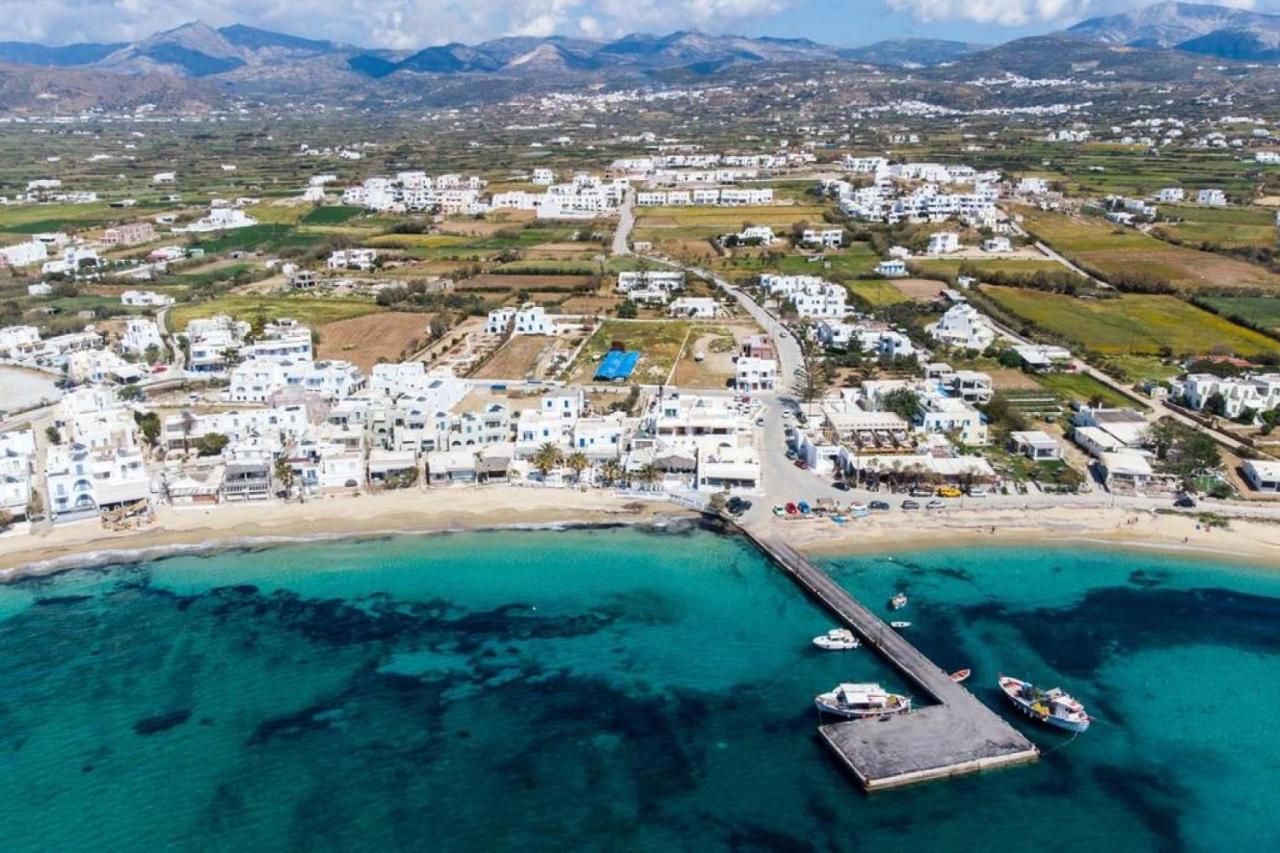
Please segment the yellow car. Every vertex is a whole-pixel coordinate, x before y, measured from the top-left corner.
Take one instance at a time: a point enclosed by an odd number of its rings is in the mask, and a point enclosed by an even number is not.
[[[936,493],[938,497],[949,498],[954,498],[962,496],[961,490],[949,486],[945,486],[937,489]]]

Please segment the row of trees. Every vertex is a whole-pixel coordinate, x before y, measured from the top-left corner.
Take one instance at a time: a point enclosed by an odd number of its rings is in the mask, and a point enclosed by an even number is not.
[[[546,443],[539,447],[531,459],[534,468],[545,479],[552,470],[562,465],[573,473],[575,482],[581,482],[582,474],[591,464],[585,454],[576,451],[567,455],[558,447],[551,443]],[[600,466],[599,475],[604,484],[608,486],[634,482],[650,489],[663,480],[664,472],[660,467],[652,463],[646,465],[634,472],[626,472],[616,460],[607,460]]]

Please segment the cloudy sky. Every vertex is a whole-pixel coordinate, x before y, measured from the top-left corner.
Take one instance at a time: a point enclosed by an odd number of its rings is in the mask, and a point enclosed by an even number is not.
[[[926,36],[992,43],[1057,28],[1085,17],[1146,5],[1136,0],[0,0],[0,40],[37,41],[52,45],[83,41],[127,41],[198,18],[214,26],[242,23],[296,34],[370,46],[404,49],[454,41],[475,42],[502,35],[521,34],[612,37],[636,31],[657,32],[685,29],[810,38],[832,44],[858,45],[886,38]],[[1226,0],[1222,4],[1280,12],[1280,0]]]

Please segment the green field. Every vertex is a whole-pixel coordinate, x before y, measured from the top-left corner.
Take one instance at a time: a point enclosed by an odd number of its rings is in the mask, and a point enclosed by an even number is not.
[[[296,232],[292,225],[278,224],[261,224],[200,236],[190,244],[204,249],[207,255],[211,255],[235,251],[277,251],[288,246],[307,247],[322,242],[325,238],[319,235],[309,235]]]
[[[829,278],[848,278],[870,274],[880,260],[869,243],[856,242],[841,250],[826,252],[820,260],[810,260],[817,255],[789,254],[774,259],[767,258],[762,254],[735,254],[732,258],[719,258],[712,264],[716,271],[733,280],[740,281],[755,277],[768,272],[790,275],[811,275]]]
[[[1087,270],[1114,281],[1137,274],[1163,280],[1176,287],[1188,290],[1205,288],[1246,287],[1280,290],[1280,277],[1258,266],[1216,254],[1173,245],[1134,229],[1117,226],[1096,217],[1071,217],[1061,214],[1021,208],[1026,229]]]
[[[744,224],[772,227],[780,236],[784,236],[795,223],[808,222],[818,225],[824,222],[825,207],[811,205],[769,205],[734,207],[644,207],[637,210],[635,239],[652,241],[667,239],[703,239],[739,231]]]
[[[302,217],[301,222],[308,225],[339,225],[364,213],[364,207],[340,206],[334,206],[316,207]]]
[[[1220,298],[1206,298],[1204,301],[1212,306],[1225,317],[1239,317],[1259,326],[1280,330],[1280,298],[1266,297],[1222,297]]]
[[[1043,387],[1067,401],[1087,403],[1099,398],[1106,406],[1120,407],[1133,406],[1134,401],[1086,374],[1058,373],[1048,373],[1035,376],[1035,381]]]
[[[869,279],[867,280],[852,280],[845,283],[845,287],[855,299],[865,301],[872,309],[913,301],[887,280],[879,279]]]
[[[1188,206],[1161,206],[1160,211],[1162,216],[1180,221],[1173,223],[1161,223],[1156,226],[1156,232],[1189,244],[1210,243],[1226,248],[1275,246],[1277,234],[1274,212],[1258,208],[1231,207],[1223,208]]]
[[[984,286],[981,291],[1010,313],[1030,321],[1037,326],[1104,355],[1118,354],[1155,355],[1167,346],[1176,354],[1207,354],[1221,348],[1245,356],[1280,352],[1280,343],[1261,334],[1234,324],[1223,318],[1197,308],[1173,296],[1125,294],[1112,299],[1081,299],[1030,289]]]
[[[664,322],[607,320],[585,344],[570,372],[572,382],[591,382],[599,359],[619,341],[626,350],[638,350],[642,355],[632,376],[632,382],[652,384],[665,383],[693,325],[685,320]]]
[[[348,299],[330,299],[288,295],[278,296],[229,295],[203,302],[176,305],[170,312],[168,323],[173,330],[182,331],[192,319],[224,314],[253,323],[260,319],[268,321],[283,317],[290,317],[314,329],[329,323],[384,310],[371,301]]]
[[[979,275],[993,273],[1017,276],[1025,275],[1029,276],[1039,272],[1055,273],[1068,271],[1066,267],[1052,260],[1025,260],[1001,258],[997,255],[989,258],[954,260],[911,260],[910,265],[913,270],[917,270],[925,277],[936,277],[950,279],[959,275],[962,268],[978,270]]]

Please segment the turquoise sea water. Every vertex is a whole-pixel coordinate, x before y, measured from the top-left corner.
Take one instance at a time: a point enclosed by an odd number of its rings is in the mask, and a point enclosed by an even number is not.
[[[296,850],[629,849],[860,850],[892,843],[908,849],[1169,850],[1274,849],[1280,830],[1275,794],[1280,765],[1280,572],[1153,557],[1083,551],[971,550],[829,560],[829,567],[851,590],[879,609],[898,587],[909,592],[913,639],[945,668],[974,667],[973,689],[1003,713],[992,683],[999,670],[1068,687],[1101,719],[1079,739],[1016,723],[1049,753],[1038,765],[866,797],[815,740],[811,696],[845,679],[904,686],[868,652],[822,653],[807,645],[831,620],[742,541],[687,529],[655,533],[626,530],[489,533],[285,547],[80,571],[0,588],[0,847],[7,851],[83,849]]]

